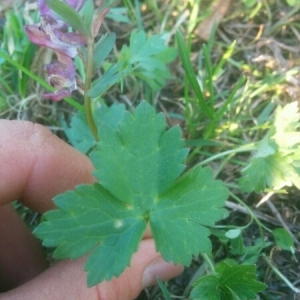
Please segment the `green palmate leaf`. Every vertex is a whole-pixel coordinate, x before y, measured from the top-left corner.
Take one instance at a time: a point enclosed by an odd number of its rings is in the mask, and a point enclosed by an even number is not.
[[[257,281],[256,278],[254,265],[231,265],[225,262],[221,262],[216,268],[216,274],[203,277],[196,282],[190,296],[193,299],[224,300],[240,300],[257,299],[257,293],[265,289],[266,285]]]
[[[179,178],[184,168],[183,162],[187,154],[187,149],[183,148],[180,129],[176,127],[166,131],[166,123],[162,114],[157,114],[149,104],[142,102],[132,114],[126,112],[118,125],[106,122],[98,122],[101,141],[90,156],[96,169],[94,173],[99,182],[92,186],[82,185],[71,191],[56,197],[54,201],[58,209],[45,214],[46,221],[36,229],[36,234],[43,239],[46,246],[56,246],[55,256],[60,258],[69,257],[73,259],[90,252],[85,268],[88,273],[88,286],[94,285],[105,279],[109,280],[114,276],[119,276],[130,263],[131,256],[136,250],[148,223],[150,224],[157,250],[161,252],[165,260],[188,265],[194,255],[212,250],[208,236],[210,231],[204,226],[210,226],[225,215],[223,208],[228,192],[221,182],[213,180],[212,173],[209,168],[194,168]]]
[[[275,117],[270,129],[265,138],[258,144],[257,151],[250,161],[248,165],[242,170],[243,176],[239,181],[240,186],[243,191],[249,192],[253,191],[260,192],[268,188],[279,189],[285,186],[290,186],[293,184],[300,189],[300,134],[298,130],[300,126],[300,115],[298,111],[297,102],[293,102],[277,109],[275,113]]]
[[[166,79],[171,78],[171,74],[165,65],[175,59],[176,55],[176,49],[166,46],[163,35],[155,35],[148,37],[144,31],[133,30],[130,37],[130,42],[129,46],[124,45],[121,51],[121,55],[118,62],[123,63],[123,66],[126,70],[126,76],[133,75],[140,78],[150,86],[155,91],[161,89]]]
[[[282,157],[279,153],[270,156],[253,158],[248,166],[243,170],[244,176],[238,181],[243,191],[248,192],[254,191],[257,192],[263,191],[267,187],[275,187],[279,189],[286,185],[291,186],[290,175],[290,166],[291,160],[286,157]]]
[[[79,13],[74,10],[73,8],[63,1],[61,0],[47,0],[47,4],[64,22],[68,24],[77,31],[83,34],[89,34],[90,36],[90,31],[88,30],[86,25]]]

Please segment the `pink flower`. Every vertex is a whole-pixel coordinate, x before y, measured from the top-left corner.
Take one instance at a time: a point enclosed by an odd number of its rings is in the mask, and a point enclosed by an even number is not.
[[[54,51],[59,52],[73,58],[77,55],[77,48],[86,44],[86,38],[82,34],[75,32],[63,32],[56,28],[48,22],[44,22],[43,18],[40,24],[30,25],[25,26],[25,30],[30,40],[35,44],[49,48],[53,49]]]
[[[40,24],[30,25],[25,26],[25,30],[30,40],[37,45],[46,47],[54,50],[59,60],[46,66],[46,71],[48,75],[48,81],[56,90],[56,92],[43,95],[45,97],[57,101],[61,100],[65,97],[71,95],[72,91],[77,90],[76,77],[76,70],[72,59],[77,55],[77,50],[80,46],[84,46],[87,42],[86,37],[80,33],[76,32],[68,32],[68,25],[61,21],[57,15],[50,9],[46,3],[46,0],[39,0],[38,5],[41,15],[41,20]],[[77,11],[81,9],[85,1],[86,0],[64,0]]]
[[[66,97],[71,95],[72,91],[77,90],[76,77],[76,71],[75,67],[71,58],[63,54],[57,53],[58,57],[58,61],[56,61],[50,64],[46,65],[45,69],[48,76],[48,80],[49,84],[55,88],[56,92],[42,95],[45,98],[51,99],[55,101],[59,101]]]

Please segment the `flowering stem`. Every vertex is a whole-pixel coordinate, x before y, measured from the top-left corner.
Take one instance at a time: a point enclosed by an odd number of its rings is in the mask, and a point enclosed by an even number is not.
[[[17,62],[13,60],[10,56],[6,54],[2,51],[0,51],[0,57],[1,57],[17,68],[25,74],[45,88],[50,91],[54,91],[55,90],[52,86],[47,83],[40,77],[36,75],[26,68]],[[84,111],[83,106],[70,97],[66,97],[65,100],[67,102],[75,108],[81,111]]]
[[[88,95],[89,88],[90,90],[93,73],[93,65],[94,45],[94,40],[91,36],[90,38],[89,36],[87,45],[88,49],[88,55],[86,69],[86,77],[84,91],[85,89],[84,98],[84,104],[87,121],[92,134],[96,141],[99,142],[99,140],[98,131],[93,117],[91,105],[91,99]]]

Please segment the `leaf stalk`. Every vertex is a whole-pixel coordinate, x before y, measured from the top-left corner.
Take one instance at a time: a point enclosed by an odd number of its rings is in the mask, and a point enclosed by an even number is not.
[[[91,104],[91,99],[88,95],[88,92],[91,87],[91,83],[93,74],[93,70],[94,48],[94,38],[92,37],[88,37],[88,41],[87,45],[88,51],[88,56],[86,66],[86,77],[84,89],[84,106],[88,125],[94,138],[97,142],[101,141],[99,139],[97,127],[94,120],[92,110]]]
[[[208,266],[212,274],[215,274],[215,269],[214,264],[213,262],[207,254],[203,253],[201,253],[201,254]]]
[[[197,166],[202,166],[212,161],[225,156],[237,153],[246,152],[252,151],[256,149],[256,145],[255,143],[252,143],[245,145],[238,148],[232,149],[222,152],[221,152],[206,159],[197,164]]]

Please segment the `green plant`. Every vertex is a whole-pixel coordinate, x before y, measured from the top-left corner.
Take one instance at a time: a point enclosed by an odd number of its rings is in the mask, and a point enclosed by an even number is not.
[[[7,25],[2,35],[0,48],[1,52],[9,56],[15,63],[28,69],[33,61],[36,49],[36,45],[32,44],[24,33],[23,26],[25,25],[25,21],[23,17],[24,13],[28,15],[27,20],[35,21],[37,17],[37,14],[26,11],[24,7],[16,11],[12,10],[7,12],[5,16]],[[24,97],[28,96],[28,83],[30,77],[26,74],[20,74],[18,67],[11,67],[4,59],[0,62],[1,68],[1,79],[0,83],[4,90],[3,92],[1,88],[2,95],[12,94],[12,90],[17,91],[20,97],[24,98]],[[4,72],[12,74],[9,79],[4,76]]]
[[[283,107],[278,107],[275,112],[275,117],[264,139],[259,142],[257,146],[257,150],[246,167],[242,171],[243,176],[239,181],[242,190],[249,192],[253,191],[260,192],[269,189],[279,190],[286,186],[290,186],[293,184],[299,188],[300,184],[299,168],[300,156],[299,148],[300,142],[300,133],[298,132],[300,116],[297,108],[298,104],[297,102],[293,102]]]
[[[215,91],[214,82],[223,72],[223,66],[225,62],[232,54],[234,47],[234,42],[229,48],[218,63],[214,65],[211,60],[211,53],[214,36],[214,32],[212,33],[208,44],[203,44],[203,56],[200,63],[204,66],[201,76],[197,76],[194,72],[190,58],[190,54],[188,49],[180,32],[176,32],[176,39],[178,46],[181,59],[186,76],[185,95],[186,106],[188,109],[186,113],[186,117],[188,121],[188,129],[192,139],[195,135],[197,130],[195,119],[198,120],[204,117],[208,119],[206,123],[205,129],[202,135],[204,139],[208,139],[214,136],[224,114],[237,98],[237,91],[242,86],[245,80],[242,76],[233,89],[222,95],[216,95]],[[225,98],[218,109],[215,109],[217,102],[220,98]],[[190,86],[195,94],[195,97],[190,97]],[[190,106],[194,106],[194,109],[189,108]]]
[[[124,111],[124,106],[110,109],[102,108],[103,113],[92,114],[90,96],[100,80],[93,85],[91,80],[93,73],[100,65],[109,52],[114,41],[113,36],[105,36],[96,43],[93,41],[106,12],[103,8],[92,24],[87,17],[92,9],[91,2],[87,2],[83,8],[82,16],[72,8],[58,0],[49,1],[49,7],[59,14],[64,22],[72,25],[77,31],[71,36],[77,39],[75,48],[86,43],[86,48],[80,48],[86,73],[84,104],[86,128],[90,128],[91,136],[87,139],[91,143],[82,151],[92,151],[91,158],[96,168],[95,175],[100,181],[92,186],[78,186],[75,191],[70,191],[55,198],[55,204],[59,209],[45,214],[46,220],[35,231],[38,236],[44,239],[44,245],[52,247],[57,246],[54,255],[59,258],[67,257],[76,258],[93,250],[86,264],[89,287],[105,279],[109,280],[114,276],[119,276],[128,265],[149,223],[157,248],[166,260],[188,265],[193,256],[201,252],[211,252],[211,247],[208,237],[209,231],[206,227],[225,216],[225,211],[221,208],[224,204],[227,192],[220,182],[213,180],[211,172],[208,168],[196,167],[179,177],[184,168],[183,162],[188,150],[184,148],[179,127],[165,131],[166,125],[163,116],[155,112],[148,103],[142,102],[132,114]],[[49,45],[55,49],[59,60],[48,67],[49,81],[52,76],[60,78],[59,91],[44,95],[56,101],[69,94],[76,86],[73,82],[73,67],[69,57],[74,57],[73,48],[67,46],[69,33],[65,34],[64,44],[60,44],[51,36],[47,36],[39,27],[27,27],[26,29],[31,39],[42,45]],[[131,62],[144,61],[143,66],[147,68],[145,55],[154,55],[165,49],[150,41],[144,48],[145,53],[138,51]],[[172,238],[179,233],[174,225],[181,228],[183,234],[176,239]],[[97,266],[100,260],[108,264],[102,268]],[[194,234],[200,236],[196,243],[192,238]],[[211,198],[215,200],[208,206],[206,202]],[[123,257],[115,258],[122,249]],[[121,166],[119,174],[112,171]],[[140,32],[140,36],[145,42],[145,34]],[[218,195],[212,195],[217,189]],[[103,46],[104,52],[98,51]],[[152,64],[156,61],[149,58]],[[158,37],[152,37],[155,42]],[[65,70],[60,69],[64,64]]]
[[[234,300],[238,299],[243,300],[252,299],[256,299],[256,294],[266,288],[266,286],[256,280],[255,271],[255,266],[235,265],[229,264],[225,262],[221,262],[216,268],[213,275],[204,276],[197,281],[191,294],[191,299],[204,299],[219,300],[223,299]]]
[[[145,30],[133,30],[128,45],[123,47],[117,60],[108,59],[116,38],[114,33],[104,34],[97,40],[98,30],[107,11],[105,4],[97,11],[93,20],[89,18],[94,10],[93,1],[86,1],[81,10],[76,6],[71,8],[60,0],[49,0],[48,4],[73,31],[63,33],[72,33],[78,40],[76,45],[51,45],[57,54],[59,65],[52,64],[53,69],[48,70],[49,82],[55,87],[47,97],[54,100],[60,100],[76,89],[73,57],[82,67],[80,73],[84,86],[84,108],[75,102],[80,111],[72,119],[70,127],[64,123],[66,135],[73,146],[90,156],[95,168],[95,177],[100,181],[92,185],[79,185],[76,189],[57,196],[54,201],[58,209],[45,214],[45,219],[34,232],[42,239],[45,246],[56,247],[54,257],[74,259],[89,252],[85,268],[88,274],[88,286],[94,285],[105,279],[109,280],[114,276],[119,276],[129,263],[149,223],[158,250],[167,261],[189,265],[193,256],[203,255],[209,274],[197,280],[191,293],[192,298],[206,297],[208,290],[217,299],[251,299],[266,286],[256,281],[254,264],[265,247],[271,245],[262,239],[247,247],[243,241],[243,230],[249,227],[224,226],[221,231],[219,226],[215,226],[215,222],[223,219],[228,214],[223,208],[228,191],[221,182],[214,179],[215,174],[207,167],[202,167],[208,162],[224,156],[256,149],[256,144],[244,145],[210,157],[182,174],[188,152],[181,137],[182,133],[177,126],[168,130],[163,114],[159,114],[144,100],[131,112],[127,112],[124,105],[98,106],[97,100],[114,84],[135,78],[152,93],[160,91],[166,79],[171,77],[166,64],[175,58],[176,50],[165,45],[162,35],[147,36]],[[236,92],[243,86],[244,78],[240,79],[230,92],[218,93],[213,85],[222,73],[225,61],[233,54],[234,42],[214,66],[211,61],[212,39],[203,48],[200,57],[205,66],[195,75],[191,64],[189,51],[178,31],[176,39],[187,77],[185,98],[197,111],[197,115],[187,113],[186,118],[189,122],[191,137],[196,136],[195,117],[205,117],[204,139],[213,138],[231,107],[243,97]],[[212,233],[229,243],[230,254],[246,258],[241,264],[223,261],[215,263],[211,256],[212,248],[208,237]],[[273,232],[277,244],[290,250],[294,246],[289,236],[278,230]],[[256,221],[261,231],[265,229],[248,208],[251,222]],[[169,294],[163,284],[159,282],[165,296]],[[100,68],[104,75],[97,79],[96,73]],[[60,71],[61,63],[66,67],[65,73]],[[242,277],[240,288],[235,281]],[[2,57],[12,64],[4,53]],[[190,85],[196,97],[189,92]],[[30,74],[26,66],[22,69]],[[51,79],[59,79],[59,84]],[[149,102],[154,100],[149,96]]]
[[[88,286],[120,274],[130,262],[131,255],[136,250],[149,222],[157,248],[166,260],[187,265],[191,262],[192,255],[196,255],[200,252],[211,252],[210,242],[207,238],[209,231],[205,226],[212,226],[214,222],[224,217],[225,213],[221,208],[226,198],[227,192],[220,182],[212,180],[211,171],[207,168],[195,167],[178,178],[184,168],[183,161],[187,153],[183,146],[179,129],[175,127],[165,132],[166,125],[162,115],[156,115],[153,109],[146,102],[142,102],[132,114],[125,112],[120,123],[112,127],[102,123],[98,129],[101,141],[90,156],[96,169],[95,176],[102,183],[91,186],[78,186],[76,190],[59,196],[54,200],[56,205],[61,210],[45,213],[46,220],[35,231],[38,236],[43,239],[46,246],[58,246],[54,254],[60,258],[67,257],[76,258],[94,249],[86,263],[88,274]],[[98,268],[98,262],[106,260],[107,267]],[[199,237],[196,241],[192,238],[195,235]],[[118,175],[114,172],[119,167]],[[123,257],[118,257],[121,250]]]

